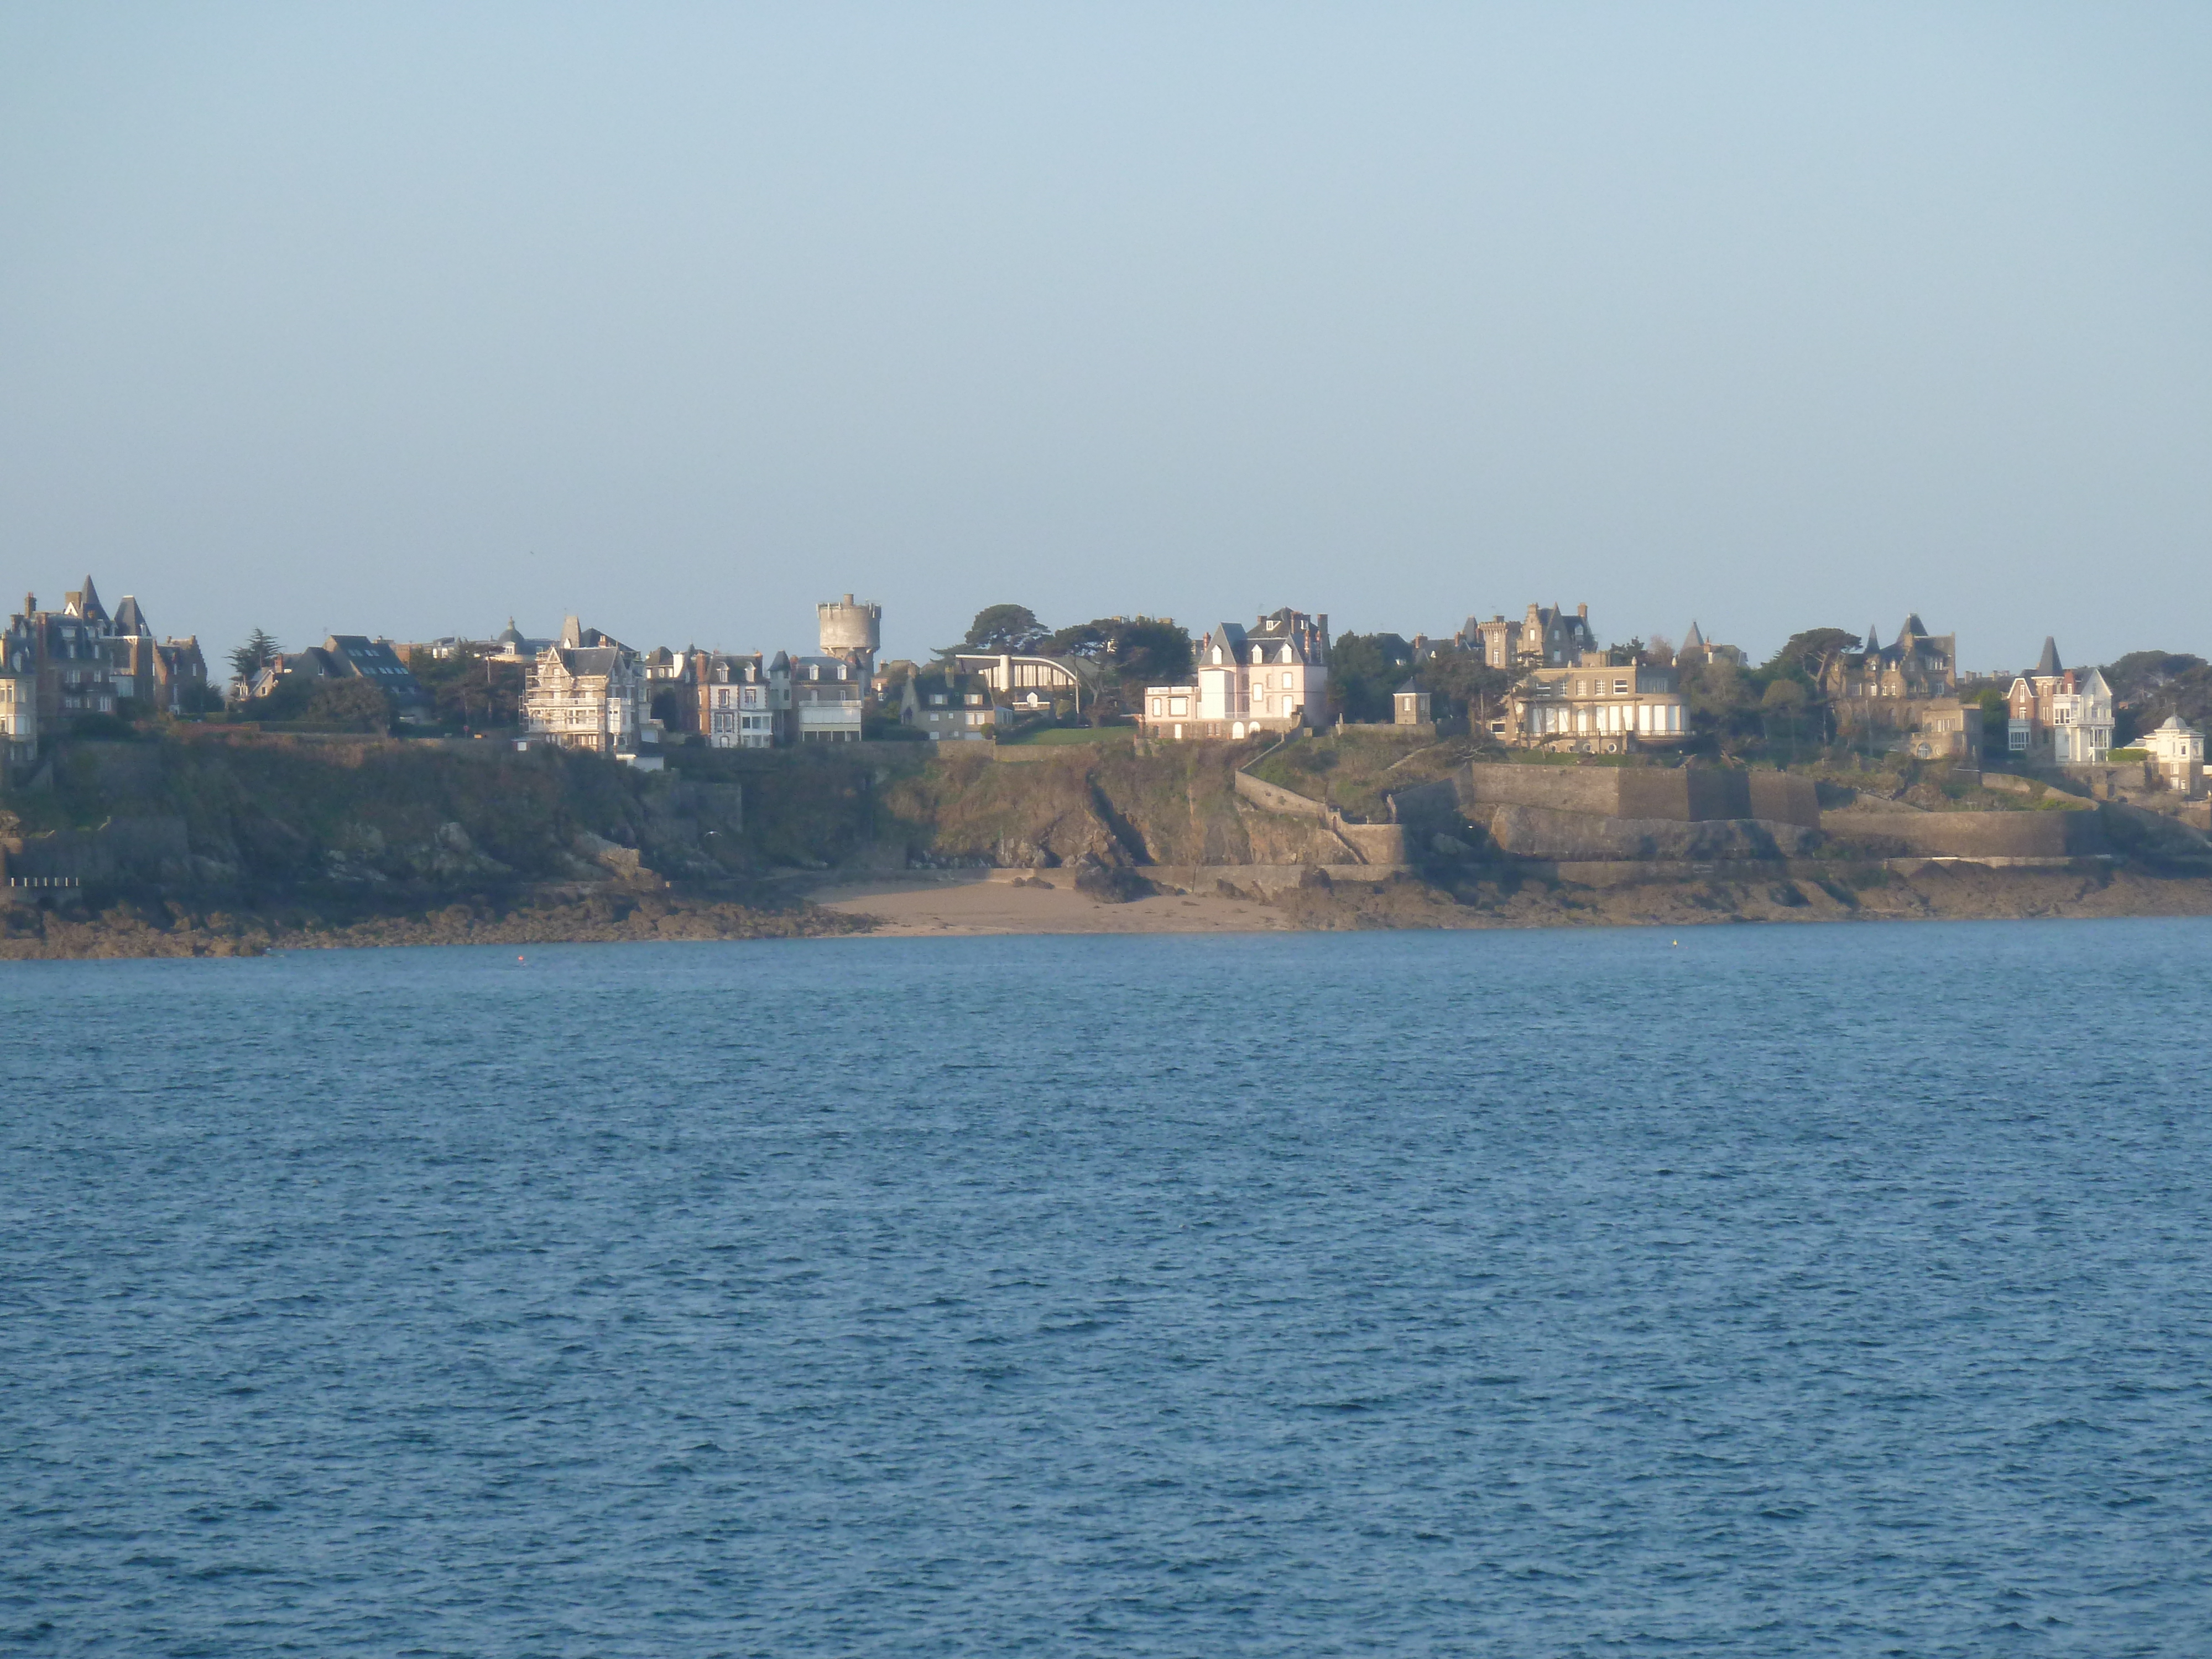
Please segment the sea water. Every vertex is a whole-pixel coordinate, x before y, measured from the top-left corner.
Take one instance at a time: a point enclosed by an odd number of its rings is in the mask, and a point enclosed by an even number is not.
[[[19,965],[0,969],[9,1064],[0,1121],[0,1652],[121,1655],[2200,1654],[2212,1649],[2212,926],[2147,921],[1408,934],[881,940],[300,953],[254,961]]]

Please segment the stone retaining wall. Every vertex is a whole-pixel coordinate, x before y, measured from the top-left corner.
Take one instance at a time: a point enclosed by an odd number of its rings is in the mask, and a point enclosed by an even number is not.
[[[2100,817],[2094,811],[2031,811],[1884,813],[1826,812],[1821,828],[1838,847],[1883,858],[1906,857],[2063,859],[2100,855],[2112,852]]]
[[[1444,781],[1402,789],[1394,796],[1401,821],[1418,822],[1456,814],[1480,823],[1497,808],[1515,807],[1602,818],[1689,823],[1740,820],[1816,829],[1821,822],[1814,781],[1790,774],[1683,768],[1589,768],[1473,763]]]

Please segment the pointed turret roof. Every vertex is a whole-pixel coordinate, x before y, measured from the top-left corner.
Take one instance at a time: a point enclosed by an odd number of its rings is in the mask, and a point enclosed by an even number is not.
[[[1706,643],[1697,622],[1693,619],[1682,641],[1680,649],[1685,652],[1705,649]]]
[[[115,632],[120,635],[150,637],[152,634],[134,597],[126,594],[118,605],[114,620]]]
[[[1900,631],[1900,637],[1922,637],[1927,635],[1925,625],[1917,613],[1909,613]]]
[[[2036,676],[2057,677],[2063,671],[2053,636],[2046,636],[2041,655],[2033,672]]]
[[[1867,630],[1861,647],[1863,653],[1869,654],[1878,653],[1881,649],[1876,629],[1871,624]]]
[[[80,590],[65,595],[65,607],[78,617],[97,621],[106,621],[107,617],[97,594],[92,578],[88,574]]]

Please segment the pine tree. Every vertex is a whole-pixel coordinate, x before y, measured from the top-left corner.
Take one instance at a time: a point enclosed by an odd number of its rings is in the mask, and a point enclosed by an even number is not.
[[[258,670],[276,661],[281,653],[281,647],[276,640],[263,629],[256,628],[244,644],[234,649],[229,657],[234,678],[240,682],[250,681]]]

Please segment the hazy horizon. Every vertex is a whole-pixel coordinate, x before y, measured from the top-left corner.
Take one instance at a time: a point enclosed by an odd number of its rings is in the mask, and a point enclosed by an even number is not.
[[[806,648],[817,602],[849,591],[884,605],[886,652],[915,656],[955,640],[979,607],[1013,600],[1054,624],[1145,611],[1200,629],[1290,604],[1351,630],[1449,635],[1466,617],[1587,602],[1601,639],[1703,629],[1762,658],[1797,627],[1894,629],[1913,611],[1978,670],[2023,666],[2051,634],[2069,662],[2151,647],[2212,652],[2212,13],[2186,8],[1565,6],[624,9],[15,6],[0,29],[0,517],[16,586],[52,605],[86,574],[217,657],[257,625],[297,646],[328,634],[553,633],[567,611],[635,643]]]

